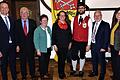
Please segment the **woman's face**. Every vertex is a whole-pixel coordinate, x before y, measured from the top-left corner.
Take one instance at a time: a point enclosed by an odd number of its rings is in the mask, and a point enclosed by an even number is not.
[[[48,22],[47,18],[45,17],[44,16],[40,22],[42,26],[46,27]]]
[[[66,17],[64,12],[61,12],[59,16],[59,20],[64,21],[65,21],[65,19]]]
[[[120,9],[116,15],[117,20],[120,21]]]

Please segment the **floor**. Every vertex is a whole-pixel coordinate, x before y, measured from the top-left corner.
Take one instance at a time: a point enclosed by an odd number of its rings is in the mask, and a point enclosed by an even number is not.
[[[85,73],[83,77],[78,77],[70,76],[70,71],[69,64],[66,63],[65,71],[66,73],[66,77],[67,75],[66,79],[62,79],[65,80],[97,80],[97,77],[91,77],[93,78],[89,77],[88,76],[88,75],[92,68],[91,61],[92,60],[87,60],[85,65],[84,68],[84,73]],[[58,65],[56,64],[58,63],[53,60],[50,60],[49,71],[49,75],[50,73],[49,78],[50,79],[43,79],[46,80],[61,80],[58,78],[58,74],[57,67]],[[109,63],[108,61],[106,67],[107,67],[106,71],[106,75],[105,80],[111,80],[110,77],[111,73],[112,74],[111,64],[110,60]],[[17,65],[16,63],[17,70],[17,74],[18,80],[23,80],[21,78],[20,69],[20,65],[18,59],[17,61]],[[35,68],[36,72],[36,80],[41,80],[40,77],[38,69],[39,69],[38,66],[38,62],[36,59],[36,70]],[[8,74],[9,80],[12,80],[11,77],[9,69],[9,66],[8,69]],[[27,80],[31,80],[29,75],[27,75]],[[0,74],[0,80],[2,80],[1,77],[1,71]],[[99,65],[99,69],[100,71],[100,67]]]

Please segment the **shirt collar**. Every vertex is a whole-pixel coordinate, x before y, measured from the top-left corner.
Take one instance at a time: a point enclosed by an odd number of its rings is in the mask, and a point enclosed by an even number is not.
[[[40,27],[44,30],[48,29],[46,28],[48,27],[44,28],[42,26]]]
[[[23,18],[22,20],[21,18],[22,22],[24,22]],[[26,19],[26,22],[28,22],[28,19]]]
[[[8,13],[7,15],[4,15],[0,13],[1,17],[4,19],[6,17],[8,17]]]
[[[83,15],[78,15],[78,17],[82,16],[83,20],[86,16],[86,14],[81,14]]]

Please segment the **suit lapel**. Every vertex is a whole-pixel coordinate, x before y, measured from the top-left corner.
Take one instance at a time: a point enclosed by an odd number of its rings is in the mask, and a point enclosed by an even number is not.
[[[8,30],[6,25],[4,21],[0,15],[0,24],[2,24],[5,29],[6,27],[6,30]]]
[[[98,35],[98,34],[101,30],[101,28],[103,25],[102,26],[103,22],[102,20],[101,23],[99,25],[96,35]]]

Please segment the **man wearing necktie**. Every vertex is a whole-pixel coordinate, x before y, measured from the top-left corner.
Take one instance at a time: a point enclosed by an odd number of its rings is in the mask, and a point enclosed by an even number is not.
[[[93,27],[94,25],[93,29],[92,38],[91,50],[92,58],[92,63],[93,69],[92,69],[93,71],[87,76],[91,77],[98,76],[98,65],[100,62],[100,67],[101,67],[100,71],[100,75],[98,79],[99,80],[105,80],[104,77],[105,79],[106,68],[105,53],[107,51],[109,43],[110,28],[110,27],[109,23],[106,22],[102,20],[102,15],[101,11],[97,10],[96,10],[94,14],[94,18],[95,22],[93,22]]]
[[[21,66],[21,70],[22,78],[24,80],[26,80],[27,73],[28,71],[27,72],[27,68],[26,66],[28,61],[29,71],[32,79],[36,78],[35,77],[35,59],[34,61],[35,50],[33,42],[33,37],[34,31],[36,27],[36,22],[34,20],[30,19],[29,18],[29,9],[25,7],[22,7],[20,10],[20,16],[21,18],[17,20],[16,26],[17,34],[16,32],[17,36],[17,52],[19,53],[20,59],[21,63],[20,61]]]
[[[85,3],[79,2],[77,8],[77,13],[75,17],[73,19],[71,23],[71,28],[73,28],[73,40],[71,48],[71,52],[72,60],[73,72],[72,70],[71,75],[78,76],[82,77],[84,73],[83,70],[83,69],[85,62],[85,57],[86,51],[87,53],[90,49],[91,42],[92,30],[92,22],[90,18],[90,17],[85,14],[86,9],[88,9],[87,5]],[[76,71],[76,67],[78,58],[78,54],[80,51],[80,55],[79,58],[80,56],[79,63],[80,61],[80,66],[79,71]]]
[[[1,66],[2,80],[8,80],[7,74],[7,70],[8,62],[9,62],[10,69],[11,71],[12,79],[9,80],[15,80],[17,79],[16,72],[16,43],[15,30],[15,26],[14,22],[11,17],[10,17],[8,13],[9,11],[8,3],[4,1],[0,2],[0,54]]]

